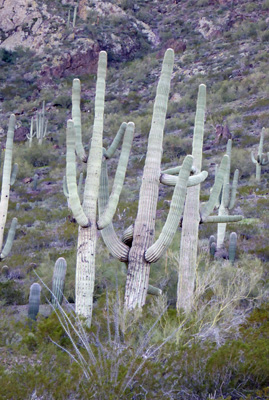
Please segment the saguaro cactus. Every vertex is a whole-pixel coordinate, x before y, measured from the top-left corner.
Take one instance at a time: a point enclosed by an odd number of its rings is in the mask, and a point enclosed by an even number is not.
[[[216,240],[214,236],[215,235],[211,235],[209,241],[209,250],[210,258],[213,259],[214,259],[216,251]]]
[[[236,255],[237,240],[237,236],[236,232],[232,232],[230,235],[229,246],[229,261],[233,264],[234,264]]]
[[[86,323],[90,326],[92,311],[93,293],[95,274],[95,257],[97,236],[97,201],[99,190],[101,168],[103,153],[103,130],[104,108],[105,84],[107,57],[106,52],[102,51],[99,56],[97,75],[96,93],[95,102],[95,116],[90,151],[88,159],[82,145],[81,136],[80,97],[80,82],[76,78],[73,83],[72,102],[72,116],[73,120],[69,120],[67,124],[67,145],[66,168],[66,176],[69,204],[75,218],[79,226],[76,277],[76,312],[86,318]],[[117,135],[115,140],[120,139],[124,136],[124,141],[122,153],[118,166],[114,183],[112,194],[102,223],[110,223],[117,206],[124,179],[134,133],[134,124],[130,122],[124,125]],[[76,181],[75,148],[77,154],[83,162],[87,162],[87,173],[84,191],[83,204],[80,203]],[[101,223],[98,228],[102,229]]]
[[[224,178],[223,186],[221,195],[220,199],[220,204],[218,210],[218,214],[221,218],[229,215],[229,210],[232,210],[235,204],[237,187],[238,183],[239,171],[238,169],[235,170],[231,190],[230,189],[230,171],[231,155],[232,141],[230,138],[227,143],[227,147],[226,152],[227,156],[229,156],[229,161]],[[217,249],[221,248],[224,243],[227,223],[223,222],[218,224],[217,235]]]
[[[28,309],[28,317],[32,320],[36,320],[37,315],[39,311],[40,302],[41,286],[37,283],[33,283],[30,288],[29,304]]]
[[[116,258],[127,263],[128,267],[125,294],[125,306],[129,309],[140,308],[144,305],[147,292],[152,292],[148,285],[149,279],[150,265],[159,259],[171,243],[180,221],[185,199],[187,185],[196,184],[188,178],[192,167],[192,156],[187,156],[181,169],[177,168],[178,178],[160,172],[162,149],[163,135],[174,57],[174,50],[168,49],[165,54],[161,75],[158,85],[154,106],[151,128],[149,136],[147,153],[140,191],[137,217],[133,225],[125,231],[122,240],[118,239],[111,222],[103,227],[101,232],[103,239],[109,250]],[[156,213],[160,182],[175,186],[170,208],[167,220],[159,237],[154,244],[154,240]],[[108,199],[108,183],[106,165],[106,160],[111,156],[107,150],[103,164],[99,196],[99,212],[104,212]]]
[[[214,183],[208,202],[200,208],[200,183],[196,186],[188,188],[183,216],[180,248],[179,275],[177,293],[177,310],[180,311],[182,309],[187,312],[191,310],[195,283],[197,259],[198,240],[199,224],[206,222],[232,222],[241,220],[243,216],[210,216],[219,198],[225,175],[229,162],[229,156],[225,155],[223,158]],[[192,155],[194,159],[194,165],[196,172],[200,174],[202,162],[202,153],[204,130],[204,125],[206,102],[206,87],[202,83],[199,88],[194,128]]]
[[[12,171],[12,161],[13,143],[15,124],[15,116],[13,113],[10,117],[9,122],[6,145],[3,168],[2,179],[2,185],[0,207],[0,249],[1,253],[0,256],[0,260],[4,259],[9,253],[12,247],[13,242],[15,234],[17,223],[17,218],[13,218],[11,225],[4,248],[3,247],[4,228],[6,223],[8,207],[10,191],[10,186],[14,183],[18,167],[15,163]]]
[[[42,110],[36,114],[36,136],[38,140],[38,144],[40,144],[41,145],[44,138],[46,137],[47,133],[47,126],[48,122],[45,116],[45,101],[43,101],[42,104]]]
[[[29,134],[26,135],[28,140],[29,140],[29,147],[33,146],[32,145],[32,141],[35,136],[36,136],[36,132],[34,132],[34,119],[32,116],[31,121],[30,130]]]
[[[261,132],[259,145],[257,159],[255,159],[254,154],[252,151],[251,156],[252,161],[256,166],[256,179],[259,183],[260,182],[261,176],[261,167],[267,165],[269,162],[269,151],[267,154],[267,160],[266,158],[263,154],[263,148],[264,140],[265,128],[263,128]]]
[[[55,264],[54,269],[52,285],[52,298],[51,302],[53,306],[57,308],[58,306],[62,304],[64,287],[65,282],[65,278],[67,265],[66,261],[63,257],[59,257],[61,258],[58,258]]]

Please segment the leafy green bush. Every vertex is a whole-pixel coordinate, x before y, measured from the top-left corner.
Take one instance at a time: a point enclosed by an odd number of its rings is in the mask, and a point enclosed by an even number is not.
[[[3,304],[7,305],[24,304],[25,300],[24,295],[19,285],[15,281],[9,280],[5,282],[0,282],[0,301],[4,303]]]

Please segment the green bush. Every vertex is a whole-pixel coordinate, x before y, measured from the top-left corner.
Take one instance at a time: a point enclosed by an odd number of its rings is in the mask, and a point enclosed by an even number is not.
[[[0,282],[0,301],[4,303],[2,304],[9,305],[24,304],[25,300],[24,295],[21,289],[19,284],[14,281],[10,280],[5,282]]]

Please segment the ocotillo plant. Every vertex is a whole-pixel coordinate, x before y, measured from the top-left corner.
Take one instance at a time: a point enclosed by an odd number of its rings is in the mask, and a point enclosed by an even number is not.
[[[0,256],[0,260],[4,259],[9,253],[12,247],[13,242],[15,234],[17,223],[17,218],[13,218],[6,241],[4,248],[3,248],[3,242],[4,230],[6,222],[7,216],[8,207],[10,191],[10,186],[14,183],[16,176],[18,168],[17,164],[14,164],[12,171],[11,167],[12,163],[13,143],[15,124],[15,115],[13,114],[10,116],[9,123],[6,143],[6,147],[4,160],[2,176],[2,187],[1,191],[0,212],[0,249],[1,253]]]
[[[210,216],[218,200],[223,184],[224,178],[229,162],[229,158],[226,154],[223,158],[208,202],[200,208],[200,184],[190,188],[188,188],[183,216],[180,248],[179,275],[177,293],[177,310],[190,311],[192,306],[195,283],[197,259],[199,224],[205,222],[221,222],[227,221],[232,222],[241,220],[243,216]],[[206,87],[202,83],[199,87],[193,137],[192,154],[194,161],[195,170],[200,174],[202,163],[202,154],[204,130],[204,125],[206,102]]]
[[[90,325],[92,312],[93,294],[95,275],[95,259],[97,235],[97,202],[99,189],[102,159],[103,155],[103,130],[104,108],[105,84],[107,57],[106,51],[100,52],[97,73],[94,123],[90,151],[88,159],[83,147],[81,137],[80,88],[80,81],[76,78],[73,83],[72,98],[72,119],[67,122],[67,145],[66,168],[66,178],[69,198],[69,204],[75,218],[79,226],[77,259],[76,270],[76,312],[81,316],[85,317],[87,325]],[[111,146],[112,154],[114,151],[114,142],[118,142],[124,136],[122,151],[115,178],[113,189],[108,208],[104,216],[104,220],[109,223],[112,218],[117,207],[119,197],[125,176],[126,169],[134,133],[134,123],[123,124]],[[87,173],[84,190],[83,204],[81,205],[78,193],[76,181],[76,164],[75,149],[77,154],[82,161],[87,162]]]
[[[229,246],[229,261],[233,264],[234,264],[236,255],[237,240],[237,236],[236,232],[232,232],[230,235]]]
[[[53,306],[57,308],[58,306],[62,304],[64,287],[65,282],[65,278],[67,265],[66,261],[63,257],[59,257],[61,258],[58,258],[55,264],[54,269],[52,285],[52,297],[51,302]]]
[[[37,283],[33,283],[31,286],[30,291],[29,302],[28,311],[28,315],[29,319],[34,320],[36,320],[37,315],[39,311],[40,302],[41,286]]]
[[[263,128],[261,132],[259,146],[258,150],[257,159],[255,159],[254,154],[252,151],[251,156],[252,161],[256,166],[256,179],[259,183],[260,182],[261,176],[261,167],[267,165],[269,162],[269,151],[267,154],[267,160],[266,158],[263,154],[263,148],[264,140],[265,128]]]
[[[223,186],[221,195],[220,200],[220,204],[218,210],[218,214],[221,218],[229,215],[229,210],[232,210],[235,204],[237,187],[238,183],[239,171],[238,169],[235,170],[231,190],[230,189],[230,171],[231,157],[232,139],[228,139],[226,153],[229,157],[229,161],[224,178]],[[221,248],[224,244],[226,229],[226,225],[225,221],[224,223],[218,223],[217,236],[217,249]]]
[[[196,184],[196,178],[194,183],[189,176],[192,166],[192,156],[187,156],[180,171],[178,177],[162,174],[160,170],[164,127],[174,58],[174,53],[172,49],[168,49],[165,54],[161,75],[154,104],[152,120],[145,163],[139,197],[138,212],[133,226],[127,229],[123,236],[122,241],[118,239],[112,224],[100,224],[102,228],[101,234],[112,255],[128,264],[127,278],[125,292],[125,307],[129,309],[140,308],[144,305],[148,289],[150,265],[158,260],[164,253],[171,243],[180,221],[184,204],[187,185]],[[158,240],[154,243],[156,212],[160,182],[175,186],[168,216]],[[108,195],[108,185],[106,167],[106,160],[111,157],[106,151],[102,171],[99,198],[99,212],[103,213],[106,207]],[[200,180],[204,177],[199,176]]]

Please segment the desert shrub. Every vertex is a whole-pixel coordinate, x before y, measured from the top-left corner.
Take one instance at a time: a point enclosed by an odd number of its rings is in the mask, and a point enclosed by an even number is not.
[[[268,42],[269,40],[269,30],[267,30],[262,34],[261,38],[262,42]]]
[[[250,176],[252,172],[250,165],[250,154],[248,150],[237,148],[235,146],[232,148],[231,165],[231,171],[234,173],[235,169],[239,169],[239,171],[241,178],[246,178]]]
[[[24,304],[25,299],[22,291],[19,284],[18,285],[15,281],[9,280],[5,282],[0,282],[0,301],[4,303],[3,304],[7,305]]]
[[[4,63],[10,64],[14,64],[16,60],[16,52],[14,52],[7,50],[3,48],[1,49],[0,50],[0,62],[2,61]]]

